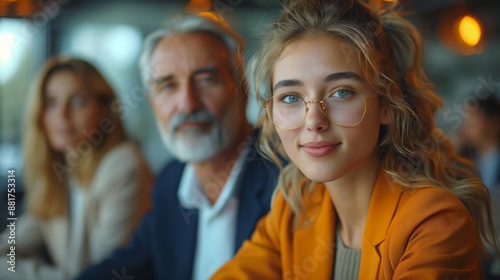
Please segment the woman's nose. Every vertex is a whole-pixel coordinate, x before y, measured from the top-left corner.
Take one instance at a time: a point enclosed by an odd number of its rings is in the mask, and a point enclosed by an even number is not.
[[[322,102],[318,101],[309,101],[306,107],[307,112],[306,116],[305,125],[308,130],[313,131],[323,131],[328,129],[330,125],[330,121],[325,115]]]

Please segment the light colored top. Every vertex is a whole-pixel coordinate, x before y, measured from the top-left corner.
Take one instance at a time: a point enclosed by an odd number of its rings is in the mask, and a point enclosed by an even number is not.
[[[198,216],[197,241],[193,269],[193,280],[206,280],[225,263],[233,257],[235,252],[235,244],[237,217],[239,202],[238,197],[240,176],[246,162],[246,158],[249,150],[245,149],[239,156],[235,164],[228,163],[227,168],[221,171],[226,173],[213,174],[212,179],[211,186],[207,186],[209,193],[211,188],[223,188],[219,196],[214,205],[211,205],[207,197],[210,193],[205,194],[202,187],[196,177],[193,166],[189,164],[185,167],[182,175],[178,192],[178,197],[181,204],[184,208],[198,210]],[[221,178],[225,177],[229,172],[229,176],[224,185]]]
[[[75,189],[70,192],[72,197],[71,202],[71,219],[69,214],[43,221],[27,213],[18,218],[16,225],[16,273],[6,270],[9,266],[6,260],[7,247],[5,241],[10,232],[6,231],[0,236],[0,280],[61,280],[72,279],[81,271],[89,265],[100,262],[119,246],[125,244],[131,236],[142,216],[149,207],[150,191],[152,176],[142,158],[132,143],[124,143],[110,150],[102,159],[89,186],[84,189]],[[45,264],[37,257],[44,245],[54,265]]]
[[[73,254],[79,251],[79,247],[81,246],[80,241],[84,239],[83,236],[85,230],[83,221],[85,220],[85,190],[78,183],[75,178],[71,177],[68,182],[69,188],[70,207],[69,216],[69,236],[70,240],[68,253]],[[76,258],[78,256],[72,256],[72,258]]]
[[[374,187],[366,220],[361,249],[359,279],[381,280],[414,279],[436,280],[441,279],[480,279],[481,267],[479,263],[478,241],[473,220],[461,201],[448,190],[432,186],[409,189],[394,182],[387,174],[380,172]],[[309,223],[294,229],[294,214],[285,200],[281,191],[277,195],[270,213],[259,221],[250,240],[246,241],[232,260],[227,262],[211,279],[236,279],[240,280],[261,279],[331,279],[335,262],[333,249],[335,245],[335,228],[336,212],[328,191],[323,184],[318,184],[310,191],[305,192],[302,198],[309,217],[315,218]]]
[[[479,171],[482,179],[484,183],[490,190],[496,188],[500,187],[499,182],[496,182],[498,176],[498,172],[500,169],[500,151],[497,147],[487,154],[479,159],[478,164]]]
[[[361,257],[361,249],[355,249],[347,248],[344,244],[340,236],[340,234],[337,230],[336,236],[335,259],[336,261],[334,265],[334,280],[357,280],[358,278],[360,261]]]

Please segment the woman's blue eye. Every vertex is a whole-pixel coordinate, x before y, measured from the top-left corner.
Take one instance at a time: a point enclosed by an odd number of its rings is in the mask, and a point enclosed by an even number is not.
[[[201,80],[203,83],[214,83],[215,79],[211,77],[206,77]]]
[[[353,95],[354,93],[354,91],[350,90],[336,90],[331,96],[331,97],[344,99],[349,97]]]
[[[291,103],[289,104],[295,103],[299,101],[299,98],[297,96],[291,95],[288,95],[284,96],[280,99],[286,103]]]

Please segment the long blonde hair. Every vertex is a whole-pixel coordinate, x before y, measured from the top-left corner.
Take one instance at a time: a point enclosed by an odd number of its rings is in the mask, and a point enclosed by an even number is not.
[[[80,59],[60,57],[53,57],[45,63],[33,88],[28,99],[23,145],[24,155],[24,174],[27,190],[27,209],[33,215],[41,219],[47,219],[65,214],[68,206],[68,193],[67,176],[72,173],[83,187],[87,187],[92,179],[100,161],[106,152],[128,139],[117,111],[113,109],[119,105],[116,95],[110,85],[94,66]],[[93,95],[97,98],[104,111],[104,115],[112,124],[115,128],[109,133],[102,133],[103,139],[96,145],[90,145],[90,150],[83,155],[78,156],[73,164],[69,164],[64,154],[53,149],[49,144],[46,132],[42,124],[47,82],[56,73],[61,71],[70,71],[76,75]]]
[[[316,0],[312,1],[295,1],[277,18],[264,42],[262,47],[249,64],[249,81],[253,85],[257,98],[262,103],[272,95],[271,82],[271,73],[273,65],[285,47],[311,34],[326,34],[341,39],[344,43],[345,54],[359,61],[365,77],[369,83],[379,95],[381,106],[385,106],[390,121],[388,125],[381,125],[377,150],[382,170],[396,182],[407,188],[414,188],[432,185],[449,190],[459,198],[468,210],[475,223],[477,233],[481,240],[480,248],[484,253],[486,243],[497,247],[497,241],[489,234],[494,232],[491,214],[491,206],[488,191],[481,181],[473,172],[474,168],[471,162],[458,156],[447,138],[435,126],[433,117],[442,104],[441,99],[433,92],[431,84],[423,71],[421,63],[421,40],[418,32],[414,26],[393,11],[395,6],[369,6],[356,0]],[[278,184],[281,191],[297,218],[304,213],[303,194],[311,190],[316,184],[307,179],[292,162],[284,169],[282,162],[288,159],[271,120],[264,113],[260,122],[262,130],[260,145],[263,153],[278,164],[282,169]]]

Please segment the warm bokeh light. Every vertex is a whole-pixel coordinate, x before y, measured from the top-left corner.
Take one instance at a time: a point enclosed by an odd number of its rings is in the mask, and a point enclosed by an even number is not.
[[[481,26],[479,22],[475,17],[469,15],[465,15],[460,21],[458,27],[459,34],[463,42],[472,47],[477,45],[481,39],[482,35],[482,30]]]
[[[31,0],[17,0],[19,1],[14,1],[16,5],[15,10],[16,15],[24,16],[28,16],[32,15],[36,12],[36,8],[40,5],[45,5],[43,4],[37,4],[35,1]],[[41,2],[44,3],[46,2]]]
[[[212,6],[212,4],[210,0],[190,0],[186,6],[186,12],[192,14],[197,14],[202,12],[206,12],[210,10]]]
[[[459,6],[455,8],[450,8],[450,11],[441,15],[437,25],[437,32],[439,40],[451,50],[464,55],[475,55],[483,53],[488,46],[493,34],[490,32],[491,27],[483,24],[475,14],[472,14],[470,10],[463,6]]]

